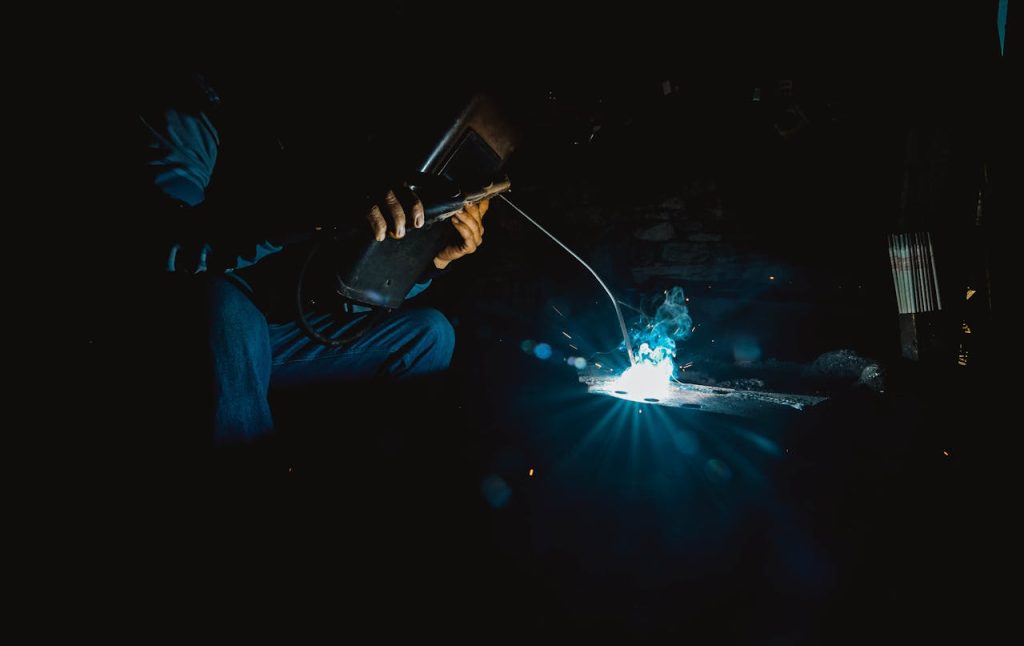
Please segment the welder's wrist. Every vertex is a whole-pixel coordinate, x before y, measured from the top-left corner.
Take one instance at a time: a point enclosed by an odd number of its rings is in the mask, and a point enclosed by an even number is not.
[[[444,269],[438,269],[432,263],[421,275],[416,282],[419,283],[424,283],[431,280],[445,276],[451,273],[451,270],[447,267]]]

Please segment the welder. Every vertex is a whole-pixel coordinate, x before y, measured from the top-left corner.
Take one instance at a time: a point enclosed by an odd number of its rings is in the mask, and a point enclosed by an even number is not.
[[[446,370],[454,350],[454,330],[439,310],[414,307],[414,301],[367,326],[368,308],[353,302],[322,303],[298,320],[291,309],[278,307],[274,275],[293,272],[295,264],[287,252],[290,243],[305,242],[325,225],[358,218],[376,245],[400,239],[425,224],[424,206],[407,181],[358,187],[364,201],[313,205],[317,215],[290,222],[282,213],[295,208],[293,183],[288,191],[276,192],[275,161],[265,162],[249,152],[263,145],[261,153],[285,146],[274,134],[242,129],[232,122],[232,98],[202,73],[166,75],[140,101],[137,119],[140,176],[148,222],[145,249],[150,269],[161,272],[163,284],[186,285],[196,310],[172,312],[171,317],[202,316],[202,325],[192,329],[193,320],[172,327],[185,338],[189,329],[199,330],[191,338],[209,351],[205,363],[210,396],[208,417],[215,445],[248,444],[272,434],[275,424],[268,400],[270,388],[339,383],[374,378],[405,379]],[[404,297],[413,298],[454,261],[476,251],[483,239],[488,200],[467,204],[442,223],[454,233]],[[184,374],[174,379],[202,381],[202,375]],[[245,168],[226,170],[243,159]]]

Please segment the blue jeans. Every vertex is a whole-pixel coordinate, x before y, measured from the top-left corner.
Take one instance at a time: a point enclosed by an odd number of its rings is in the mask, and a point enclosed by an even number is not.
[[[211,279],[208,291],[209,321],[208,338],[213,370],[214,443],[218,445],[246,443],[273,433],[274,424],[268,400],[269,388],[338,383],[381,377],[400,379],[431,374],[448,368],[454,348],[454,330],[444,315],[433,309],[399,310],[388,315],[354,341],[339,347],[326,346],[310,338],[296,322],[271,323],[242,290],[226,278]],[[341,338],[368,315],[350,315],[343,319],[327,314],[308,315],[309,322],[320,334],[333,339]]]

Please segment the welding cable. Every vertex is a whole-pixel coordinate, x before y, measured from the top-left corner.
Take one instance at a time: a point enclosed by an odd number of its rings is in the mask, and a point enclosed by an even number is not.
[[[301,268],[298,277],[296,289],[296,302],[297,320],[306,334],[315,340],[325,345],[335,347],[350,343],[358,339],[368,330],[381,320],[390,310],[379,308],[375,309],[361,321],[357,324],[355,329],[336,339],[329,338],[316,331],[307,321],[303,306],[302,290],[307,270],[315,255],[319,252],[323,238],[316,239]]]
[[[607,294],[613,305],[620,327],[631,366],[636,364],[627,328],[617,300],[601,278],[584,260],[532,218],[508,199],[505,195],[501,193],[499,197],[527,220],[550,238],[580,263],[591,273]]]

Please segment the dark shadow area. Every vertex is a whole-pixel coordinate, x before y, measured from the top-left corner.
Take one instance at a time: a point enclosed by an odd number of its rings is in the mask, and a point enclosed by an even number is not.
[[[456,329],[455,359],[444,374],[406,383],[358,382],[273,391],[270,398],[278,433],[251,446],[211,451],[201,418],[211,397],[203,373],[200,277],[154,283],[119,267],[145,253],[146,226],[135,229],[130,196],[107,219],[70,222],[70,257],[82,260],[81,289],[69,295],[82,320],[72,337],[69,409],[80,412],[82,429],[66,450],[39,453],[40,470],[76,481],[59,495],[82,541],[70,559],[75,580],[116,579],[125,612],[141,618],[258,617],[257,625],[331,626],[329,634],[539,640],[554,638],[747,644],[969,643],[992,629],[1002,607],[993,590],[1008,574],[1012,414],[1007,380],[996,375],[1010,348],[1004,302],[1010,198],[1019,191],[1008,175],[1013,31],[1001,57],[995,31],[996,1],[951,8],[922,3],[877,9],[850,2],[834,8],[649,10],[483,11],[470,48],[450,19],[429,8],[390,2],[327,39],[316,18],[291,16],[266,34],[199,36],[188,58],[222,84],[230,140],[210,189],[210,203],[268,226],[350,212],[371,183],[409,166],[459,99],[485,86],[513,107],[529,132],[508,166],[512,201],[583,257],[609,284],[631,325],[652,314],[672,287],[682,287],[694,327],[675,355],[680,381],[726,388],[827,396],[820,405],[748,418],[589,394],[579,370],[621,371],[628,365],[612,305],[588,271],[498,199],[487,214],[485,244],[414,300],[442,311]],[[932,233],[942,310],[899,314],[887,235],[911,231]],[[387,23],[400,66],[366,55],[380,41],[365,25]],[[151,66],[128,61],[122,78],[144,87]],[[282,282],[280,299],[290,304],[292,283]]]

